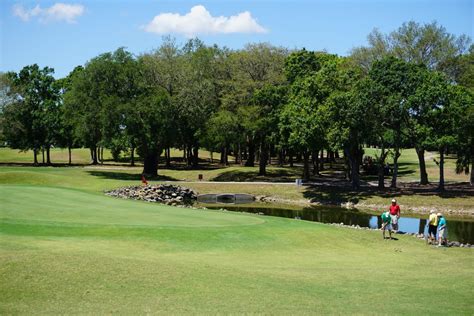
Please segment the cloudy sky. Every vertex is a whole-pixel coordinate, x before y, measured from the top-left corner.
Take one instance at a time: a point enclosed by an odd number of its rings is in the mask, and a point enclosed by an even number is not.
[[[56,1],[0,0],[0,71],[19,71],[23,66],[36,63],[42,67],[47,66],[53,67],[58,78],[65,76],[77,65],[81,65],[101,53],[114,50],[122,46],[136,54],[147,52],[159,46],[164,35],[170,34],[182,42],[191,37],[198,37],[208,43],[238,49],[250,42],[266,42],[291,48],[305,48],[315,50],[324,50],[346,56],[353,47],[366,44],[367,34],[376,27],[386,34],[399,27],[403,22],[411,20],[421,23],[438,22],[456,35],[466,34],[473,38],[474,18],[474,0],[324,0],[216,0],[212,1],[160,0],[90,0]]]

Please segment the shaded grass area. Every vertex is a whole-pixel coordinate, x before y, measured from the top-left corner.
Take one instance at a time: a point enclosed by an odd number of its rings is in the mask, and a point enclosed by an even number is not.
[[[415,149],[403,149],[398,162],[399,164],[400,181],[416,181],[420,179],[419,164],[418,158]],[[469,181],[469,176],[463,173],[459,174],[455,173],[456,165],[456,157],[452,155],[447,155],[445,158],[445,167],[444,169],[446,181],[458,181],[465,182]],[[439,181],[439,167],[437,163],[439,163],[439,154],[436,152],[425,152],[425,162],[429,180],[433,182]],[[380,150],[373,148],[364,148],[365,154],[374,157],[380,154]],[[393,166],[393,156],[389,156],[387,162]]]
[[[25,165],[32,164],[34,160],[32,150],[22,151],[16,149],[4,148],[0,148],[0,164],[20,164]],[[73,165],[82,165],[91,163],[90,152],[89,148],[76,148],[71,151],[72,155],[71,159]],[[51,148],[50,152],[52,163],[58,165],[66,165],[69,161],[69,156],[67,148]],[[104,165],[118,165],[127,166],[130,162],[130,158],[127,154],[122,153],[117,162],[113,161],[111,152],[107,149],[104,149]],[[172,159],[177,162],[182,162],[183,158],[183,151],[178,149],[171,149],[170,154]],[[200,162],[205,163],[211,163],[210,159],[211,155],[210,151],[201,150],[199,153]],[[135,161],[138,166],[142,166],[142,159],[136,155]],[[39,163],[42,163],[42,156],[41,152],[37,152],[37,158]],[[218,153],[213,153],[213,162],[219,162],[216,158],[220,157]],[[164,153],[160,157],[160,162],[164,165]],[[233,157],[229,156],[229,161],[233,162]]]
[[[329,183],[323,182],[315,186],[297,186],[293,184],[263,183],[254,183],[250,181],[246,183],[224,183],[200,182],[196,181],[199,173],[204,171],[195,170],[191,173],[181,170],[167,172],[163,170],[157,180],[149,180],[150,185],[166,181],[185,180],[178,183],[196,190],[200,193],[244,193],[275,198],[277,203],[287,203],[307,204],[309,200],[325,204],[337,204],[351,202],[367,205],[388,205],[391,198],[396,196],[405,209],[413,207],[421,207],[428,208],[435,207],[441,210],[452,209],[474,210],[473,188],[466,184],[448,184],[446,192],[441,193],[436,191],[436,185],[421,187],[414,184],[408,184],[404,187],[396,190],[379,191],[373,188],[356,191],[351,190],[347,183],[342,182]],[[140,168],[109,169],[98,167],[74,167],[64,168],[42,167],[28,167],[2,166],[0,170],[0,184],[21,184],[75,188],[99,194],[103,191],[125,186],[141,184]],[[213,169],[204,174],[204,180],[217,176],[220,169]],[[225,170],[237,172],[245,167],[230,167]]]
[[[303,195],[307,199],[324,204],[333,204],[337,205],[349,202],[362,205],[389,205],[392,198],[396,198],[401,205],[408,209],[422,207],[428,210],[432,208],[439,209],[449,209],[454,210],[459,209],[472,210],[474,206],[474,188],[467,183],[462,184],[447,184],[445,192],[438,192],[436,185],[426,186],[419,186],[415,184],[410,184],[404,185],[397,189],[388,189],[384,191],[380,191],[375,188],[363,188],[358,191],[355,191],[348,187],[306,186]]]
[[[224,212],[182,209],[96,195],[87,191],[31,186],[3,185],[0,192],[0,314],[135,314],[139,313],[194,314],[264,313],[269,314],[391,314],[395,305],[400,314],[438,313],[441,309],[444,314],[471,314],[473,310],[474,279],[471,279],[474,251],[462,248],[440,249],[428,247],[422,242],[407,236],[400,236],[398,241],[383,241],[379,232],[344,229],[309,222]],[[387,305],[387,293],[398,293],[393,295]]]
[[[302,167],[268,167],[266,176],[260,176],[258,167],[246,167],[242,168],[233,168],[229,170],[225,170],[211,180],[215,181],[232,182],[232,181],[239,182],[266,181],[273,182],[294,182],[296,179],[301,178],[302,171]]]

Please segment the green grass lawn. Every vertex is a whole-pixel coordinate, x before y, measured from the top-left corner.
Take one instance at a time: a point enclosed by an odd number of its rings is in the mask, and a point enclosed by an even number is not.
[[[300,205],[307,204],[310,198],[320,202],[337,204],[349,201],[356,201],[360,207],[379,207],[388,205],[389,201],[393,196],[397,197],[404,211],[421,207],[427,208],[436,207],[441,210],[474,210],[474,197],[468,194],[452,196],[448,194],[396,194],[388,192],[382,193],[375,191],[368,191],[354,192],[327,187],[314,188],[306,186],[272,183],[213,183],[185,182],[189,181],[196,181],[189,175],[202,171],[196,170],[189,171],[183,170],[160,170],[161,176],[159,180],[150,181],[151,184],[159,183],[163,181],[186,180],[180,184],[194,189],[201,193],[245,193],[257,195],[263,195],[276,198],[279,203]],[[140,168],[129,168],[111,169],[107,166],[89,167],[33,167],[11,166],[0,166],[0,184],[17,184],[47,186],[57,186],[84,190],[101,196],[103,191],[123,186],[140,184]],[[212,173],[219,173],[232,172],[239,169],[239,167],[229,167],[225,169],[208,170],[203,179],[212,178]]]
[[[204,164],[205,168],[201,170],[191,170],[184,168],[160,169],[162,175],[178,180],[193,181],[197,180],[199,174],[203,174],[205,180],[226,181],[262,181],[293,182],[296,178],[301,178],[303,168],[299,167],[290,168],[290,167],[279,168],[275,166],[268,166],[269,174],[265,177],[258,176],[258,167],[251,168],[247,167],[235,166],[226,168],[218,165],[208,165],[210,158],[210,152],[202,150],[198,153]],[[403,149],[399,161],[399,181],[415,181],[419,180],[418,159],[414,149]],[[33,157],[32,151],[21,152],[7,148],[0,148],[0,164],[16,163],[19,164],[28,164],[32,163]],[[469,182],[469,175],[463,174],[456,174],[455,169],[455,158],[449,155],[445,160],[445,181],[456,181]],[[427,152],[425,159],[430,182],[439,180],[439,168],[434,160],[439,161],[439,155],[436,153]],[[90,161],[90,155],[88,149],[72,149],[72,160],[73,164],[87,165]],[[51,151],[51,158],[53,163],[64,164],[68,163],[68,149],[54,148]],[[108,167],[129,167],[126,159],[119,163],[111,161],[111,155],[109,151],[105,149],[104,154],[105,161],[103,166]],[[374,157],[381,151],[373,148],[365,148],[365,154]],[[174,159],[182,158],[183,152],[177,149],[171,149],[171,155]],[[135,172],[141,172],[142,168],[141,162],[137,160],[137,167],[129,169]],[[213,153],[213,159],[215,163],[219,157],[219,153]],[[392,164],[392,158],[389,157],[388,162]],[[41,155],[37,155],[40,162],[41,160]],[[233,157],[229,157],[230,161],[233,162]],[[328,175],[331,173],[323,172]]]
[[[186,209],[112,198],[98,194],[97,189],[126,180],[99,179],[89,176],[92,188],[85,185],[76,173],[64,178],[60,175],[64,168],[43,171],[46,180],[57,179],[56,188],[40,184],[14,184],[13,179],[0,187],[0,314],[185,314],[228,314],[232,313],[299,314],[472,314],[474,310],[472,299],[474,292],[474,250],[461,248],[440,249],[428,247],[420,240],[402,235],[397,241],[382,240],[380,232],[351,230],[316,223],[228,212]],[[83,189],[68,189],[76,184]]]
[[[367,191],[356,192],[323,186],[317,188],[305,186],[299,187],[277,182],[292,182],[301,176],[302,168],[297,166],[292,168],[286,167],[268,166],[268,175],[264,177],[258,175],[258,167],[246,167],[233,165],[226,167],[215,164],[209,164],[203,161],[201,169],[189,169],[179,164],[172,168],[165,169],[161,166],[159,171],[160,177],[150,183],[166,181],[183,181],[184,185],[192,188],[201,193],[212,193],[235,192],[269,196],[276,199],[279,203],[300,205],[307,204],[310,199],[323,203],[336,204],[352,201],[362,208],[378,208],[386,206],[392,197],[397,197],[405,211],[410,210],[425,212],[434,207],[442,211],[450,210],[474,213],[474,196],[470,193],[461,194],[415,193],[407,193]],[[20,163],[24,158],[32,159],[25,153],[19,153],[15,150],[0,148],[0,183],[14,183],[32,185],[61,186],[71,188],[78,188],[98,194],[107,189],[111,189],[121,186],[139,184],[142,166],[131,167],[124,163],[118,164],[107,160],[104,165],[93,166],[87,165],[89,151],[85,149],[76,149],[72,152],[83,161],[83,165],[71,167],[34,167],[29,165],[15,166],[7,163]],[[417,174],[417,163],[415,150],[403,150],[401,161],[402,174],[401,181],[413,181]],[[467,175],[455,175],[454,170],[454,159],[447,159],[447,181],[467,181]],[[67,150],[53,149],[52,153],[53,161],[58,161],[63,163],[67,161]],[[432,180],[436,178],[433,170],[437,168],[432,160],[427,160],[428,171]],[[205,181],[211,181],[211,183],[198,183],[198,174],[202,174]],[[180,157],[183,153],[174,149],[171,156]],[[374,155],[374,149],[366,149],[367,154]],[[209,156],[209,152],[201,151],[202,157]],[[277,183],[250,183],[268,181]],[[232,183],[239,180],[245,183]],[[226,183],[212,183],[213,181],[220,182]],[[61,154],[64,160],[60,160]]]
[[[402,149],[399,161],[399,167],[400,181],[419,181],[420,179],[419,164],[417,155],[415,149]],[[445,159],[444,173],[445,181],[456,181],[469,182],[469,175],[463,173],[459,174],[455,173],[456,165],[456,157],[452,155],[448,155]],[[425,160],[427,172],[430,181],[439,181],[439,167],[436,162],[439,162],[439,153],[435,152],[425,152]],[[365,148],[365,155],[369,155],[375,157],[380,154],[380,150],[373,148]],[[393,157],[389,156],[388,161],[389,164],[393,164]]]

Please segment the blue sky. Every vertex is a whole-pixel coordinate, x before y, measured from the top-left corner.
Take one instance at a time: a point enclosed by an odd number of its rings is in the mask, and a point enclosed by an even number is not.
[[[366,37],[375,28],[387,33],[398,28],[402,23],[411,20],[421,23],[437,21],[455,35],[466,34],[473,38],[474,18],[474,0],[415,0],[383,1],[367,0],[355,1],[266,0],[164,1],[126,0],[20,1],[2,0],[0,4],[0,71],[18,71],[24,66],[35,63],[55,68],[57,78],[65,76],[76,66],[85,64],[88,60],[104,52],[111,51],[123,46],[136,55],[159,47],[163,35],[170,32],[182,43],[190,36],[196,36],[208,43],[233,48],[241,48],[248,42],[266,42],[291,48],[305,48],[313,50],[324,50],[346,56],[353,47],[366,44]]]

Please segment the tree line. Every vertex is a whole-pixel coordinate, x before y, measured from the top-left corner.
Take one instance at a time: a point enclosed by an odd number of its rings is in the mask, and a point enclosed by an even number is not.
[[[368,35],[369,46],[354,48],[349,56],[343,57],[330,53],[303,49],[291,50],[266,43],[249,44],[239,50],[206,45],[198,39],[192,39],[179,46],[172,37],[166,37],[158,49],[135,56],[123,48],[94,57],[83,66],[78,66],[66,77],[55,81],[52,68],[35,65],[25,66],[19,73],[9,72],[1,75],[1,136],[12,149],[33,150],[36,165],[38,151],[46,152],[46,163],[51,163],[49,151],[52,146],[68,148],[86,147],[90,149],[92,164],[103,160],[103,148],[109,148],[115,160],[123,153],[128,153],[134,166],[136,155],[144,160],[143,174],[157,176],[159,157],[164,153],[166,164],[170,165],[170,148],[182,148],[188,166],[198,167],[200,148],[221,153],[221,163],[228,164],[228,155],[234,155],[237,163],[253,166],[258,163],[260,175],[265,175],[267,166],[272,157],[277,159],[279,164],[292,163],[299,156],[304,166],[303,179],[321,171],[324,151],[330,160],[343,153],[347,177],[355,188],[360,187],[359,172],[363,157],[363,147],[369,145],[381,149],[376,159],[380,188],[384,188],[384,168],[389,153],[393,153],[394,164],[391,186],[397,187],[398,160],[402,148],[415,148],[419,159],[420,184],[428,184],[424,155],[426,150],[439,150],[440,189],[444,189],[444,159],[446,154],[457,154],[457,172],[471,172],[470,180],[474,184],[474,103],[474,47],[467,36],[454,36],[436,23],[422,25],[409,21],[388,35],[375,31]]]

